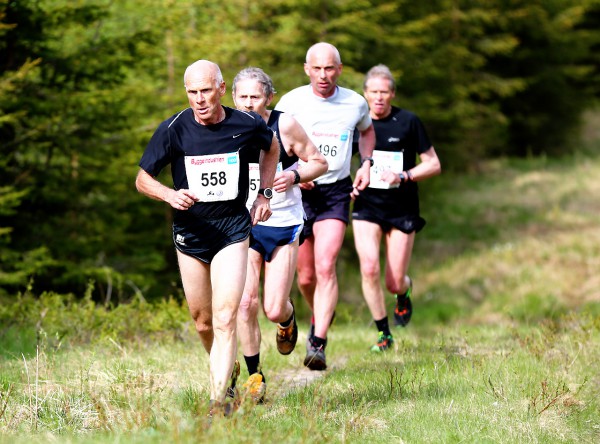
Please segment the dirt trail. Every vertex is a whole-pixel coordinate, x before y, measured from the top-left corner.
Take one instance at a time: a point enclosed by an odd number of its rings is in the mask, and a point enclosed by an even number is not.
[[[327,370],[323,371],[315,371],[303,366],[298,368],[293,368],[280,372],[272,374],[267,382],[268,386],[267,396],[271,401],[275,398],[285,396],[293,391],[307,387],[330,373],[330,372],[342,367],[347,359],[340,357],[329,364]]]

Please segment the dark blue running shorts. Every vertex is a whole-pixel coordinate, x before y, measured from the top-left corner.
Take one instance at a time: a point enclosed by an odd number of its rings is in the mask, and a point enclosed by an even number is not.
[[[203,218],[188,219],[184,224],[173,223],[173,240],[176,248],[183,253],[206,263],[211,263],[215,255],[224,248],[232,244],[243,241],[249,237],[252,226],[249,212],[245,211],[233,216],[227,216],[213,219]]]
[[[285,227],[275,227],[260,225],[256,225],[252,228],[250,244],[250,247],[262,255],[265,261],[270,262],[274,251],[277,247],[293,243],[299,236],[302,230],[302,225],[303,224]]]
[[[302,190],[302,194],[303,204],[306,216],[303,232],[303,238],[308,238],[312,233],[312,228],[315,222],[327,219],[337,219],[347,224],[349,223],[350,205],[351,199],[350,194],[353,190],[351,176],[347,177],[331,184],[316,184],[312,190]]]

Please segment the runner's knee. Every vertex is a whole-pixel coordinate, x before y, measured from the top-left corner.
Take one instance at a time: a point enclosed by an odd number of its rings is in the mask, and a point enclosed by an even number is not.
[[[208,333],[212,332],[212,322],[210,318],[205,318],[199,317],[195,319],[194,319],[196,331],[197,331],[200,336],[204,335]]]
[[[287,301],[282,304],[271,304],[265,307],[265,314],[271,322],[282,322],[286,321],[289,316],[290,315],[286,316]]]
[[[234,331],[236,322],[236,311],[230,310],[222,310],[213,314],[213,329],[215,333],[220,332],[225,332]]]
[[[389,292],[395,294],[401,294],[405,293],[409,286],[405,284],[406,279],[404,274],[400,279],[386,279],[386,287]]]
[[[378,261],[371,261],[363,260],[360,264],[360,268],[363,279],[372,280],[379,280],[380,276],[380,267]]]
[[[316,282],[316,277],[314,269],[305,268],[303,269],[298,269],[297,278],[297,283],[301,288],[314,286]]]
[[[336,277],[336,266],[335,261],[331,261],[327,258],[318,262],[316,268],[316,279],[320,281],[324,280],[328,280],[332,279]]]
[[[241,319],[246,321],[252,318],[257,316],[259,307],[259,302],[258,295],[254,295],[244,292],[240,304],[238,311],[238,315],[242,318]]]

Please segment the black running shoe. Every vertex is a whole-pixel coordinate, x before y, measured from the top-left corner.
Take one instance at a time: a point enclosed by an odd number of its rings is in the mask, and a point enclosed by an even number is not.
[[[412,280],[408,289],[403,295],[396,295],[396,306],[394,312],[395,324],[404,327],[408,324],[411,318],[412,314],[412,303],[410,298],[412,291]]]
[[[393,335],[386,335],[382,332],[379,332],[378,337],[377,343],[373,345],[370,349],[371,352],[381,353],[391,349],[394,343]]]

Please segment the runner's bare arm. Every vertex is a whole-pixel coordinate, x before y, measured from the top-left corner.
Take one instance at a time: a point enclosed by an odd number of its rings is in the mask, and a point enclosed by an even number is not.
[[[302,127],[291,115],[286,114],[282,114],[279,119],[279,128],[282,141],[288,155],[295,155],[305,162],[298,170],[300,177],[300,183],[305,183],[310,182],[317,178],[326,172],[328,167],[327,159],[319,152]],[[283,192],[295,184],[296,177],[296,173],[289,171],[276,173],[274,184],[275,191]]]
[[[432,145],[428,150],[424,152],[419,155],[421,162],[409,171],[411,176],[412,176],[412,180],[417,181],[423,180],[432,177],[441,173],[441,164],[436,152]]]
[[[375,144],[375,131],[372,123],[367,129],[360,131],[359,146],[359,152],[362,159],[369,157],[372,157]],[[353,185],[354,190],[351,196],[355,197],[355,191],[364,189],[369,185],[370,179],[370,169],[371,163],[367,161],[363,163],[356,173]]]
[[[172,207],[179,210],[187,210],[198,200],[194,193],[186,189],[174,190],[164,185],[145,171],[146,170],[140,169],[136,178],[136,187],[139,192],[155,200],[159,200],[167,202]]]

